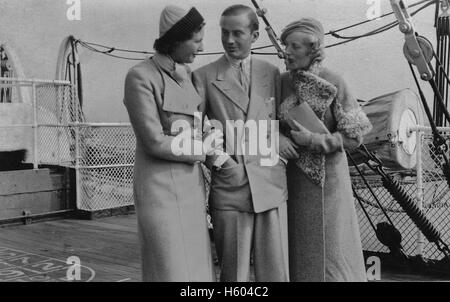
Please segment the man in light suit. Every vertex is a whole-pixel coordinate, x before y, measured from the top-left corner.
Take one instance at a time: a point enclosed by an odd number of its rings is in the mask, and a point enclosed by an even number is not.
[[[211,182],[210,205],[216,248],[221,268],[221,281],[248,281],[250,274],[250,254],[254,251],[255,281],[288,281],[287,228],[286,200],[287,196],[285,162],[279,160],[273,165],[262,166],[259,156],[244,154],[208,156],[207,164],[211,169]],[[204,100],[205,112],[209,119],[217,121],[224,127],[228,121],[268,121],[276,119],[276,104],[278,100],[280,74],[277,67],[250,55],[251,47],[258,37],[258,19],[255,13],[250,7],[242,5],[233,5],[223,12],[220,21],[222,42],[225,52],[221,58],[195,71],[193,75],[194,84]],[[224,139],[226,148],[225,152],[234,146],[244,146],[243,150],[248,150],[250,137],[240,134],[230,137],[226,132]],[[288,139],[280,135],[280,145],[289,145]],[[263,135],[270,139],[271,133],[270,129]]]

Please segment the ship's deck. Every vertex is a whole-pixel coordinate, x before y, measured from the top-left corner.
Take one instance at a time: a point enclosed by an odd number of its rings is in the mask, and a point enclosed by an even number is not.
[[[91,220],[68,219],[40,222],[27,225],[13,226],[0,228],[0,281],[66,281],[68,271],[70,277],[77,277],[74,262],[66,263],[70,256],[75,256],[79,258],[81,267],[79,276],[82,281],[115,282],[131,282],[140,280],[139,246],[136,228],[136,215],[130,215],[102,218]],[[446,278],[416,275],[385,270],[381,269],[381,281],[450,281],[450,277]]]

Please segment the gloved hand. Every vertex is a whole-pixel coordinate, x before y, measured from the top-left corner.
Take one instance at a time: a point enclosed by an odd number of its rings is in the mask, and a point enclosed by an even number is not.
[[[303,126],[296,121],[294,119],[293,121],[298,130],[291,130],[290,132],[293,140],[297,145],[302,146],[310,146],[312,142],[312,139],[313,133]]]
[[[296,159],[300,156],[299,155],[295,149],[299,147],[292,140],[287,137],[283,136],[280,135],[279,142],[279,155],[283,158],[287,160],[290,159]]]
[[[338,151],[343,152],[343,142],[342,135],[338,132],[327,134],[314,133],[310,131],[298,123],[299,122],[294,121],[295,125],[299,129],[298,131],[292,130],[291,132],[292,138],[294,142],[301,146],[306,146],[307,148],[316,152],[327,154],[333,153]]]
[[[232,157],[229,157],[224,163],[222,166],[222,168],[230,168],[237,165],[237,164]]]

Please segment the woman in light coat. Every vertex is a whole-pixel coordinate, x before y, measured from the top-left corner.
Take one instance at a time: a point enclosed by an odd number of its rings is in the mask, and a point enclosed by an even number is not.
[[[205,191],[203,175],[200,163],[205,160],[205,155],[201,153],[178,153],[174,141],[181,135],[174,123],[182,120],[189,125],[190,129],[194,129],[194,113],[198,111],[201,101],[191,81],[190,72],[186,64],[193,62],[197,53],[202,50],[202,42],[204,31],[204,23],[203,18],[194,7],[188,10],[175,6],[167,6],[162,12],[160,22],[160,37],[155,42],[156,55],[131,68],[126,77],[124,103],[127,109],[137,139],[134,175],[134,194],[141,250],[143,281],[215,281],[214,267],[212,261],[205,206]],[[193,137],[189,143],[194,143],[195,137]]]
[[[288,71],[282,75],[282,102],[279,109],[281,126],[285,126],[292,109],[305,101],[313,109],[316,118],[323,122],[330,133],[313,133],[301,125],[301,121],[293,122],[297,131],[285,131],[291,138],[290,146],[282,148],[281,156],[290,158],[287,169],[288,197],[289,268],[291,281],[365,281],[366,279],[358,222],[355,209],[347,161],[344,149],[357,147],[362,141],[363,135],[371,129],[371,124],[351,93],[343,78],[322,66],[324,55],[324,31],[319,21],[311,18],[304,18],[290,24],[282,31],[281,39],[286,48],[285,64]]]

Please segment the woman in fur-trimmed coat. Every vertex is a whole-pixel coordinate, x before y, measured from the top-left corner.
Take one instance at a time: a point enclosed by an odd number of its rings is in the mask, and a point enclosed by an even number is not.
[[[287,170],[288,195],[289,268],[291,281],[366,281],[366,276],[359,230],[352,192],[347,160],[344,149],[354,148],[361,144],[363,135],[371,130],[371,124],[350,92],[343,78],[331,71],[322,67],[324,34],[322,26],[319,21],[309,18],[305,18],[287,25],[280,38],[286,47],[286,66],[288,71],[282,75],[282,102],[279,109],[281,126],[285,125],[291,109],[303,102],[307,102],[329,131],[329,134],[313,133],[298,123],[294,123],[299,131],[285,131],[292,139],[280,146],[280,155],[289,159]]]

